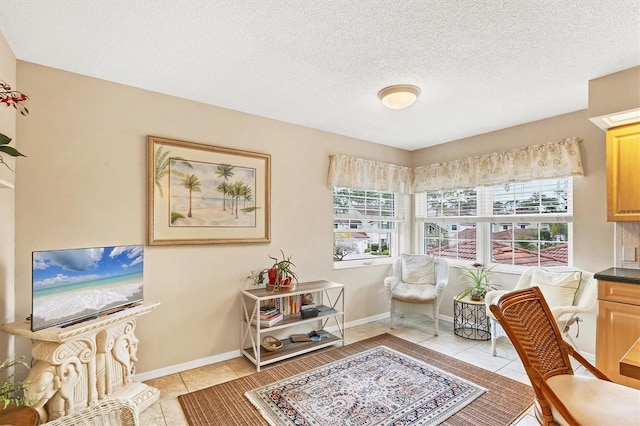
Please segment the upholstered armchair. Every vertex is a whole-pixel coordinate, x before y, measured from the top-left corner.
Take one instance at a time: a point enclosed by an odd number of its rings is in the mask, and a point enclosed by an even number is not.
[[[447,261],[427,255],[420,255],[404,254],[393,260],[392,276],[385,278],[384,285],[390,302],[390,326],[394,329],[394,319],[396,312],[405,313],[411,312],[430,316],[434,321],[434,332],[436,336],[439,334],[438,323],[440,305],[445,288],[448,283],[449,270]]]
[[[595,310],[597,301],[597,282],[593,273],[566,266],[555,266],[553,267],[530,267],[525,270],[516,284],[515,290],[536,286],[540,287],[560,330],[566,339],[575,347],[575,343],[568,332],[571,325],[581,320],[577,314],[592,312]],[[496,303],[499,298],[507,292],[502,290],[492,290],[485,295],[485,302],[490,323],[491,333],[491,348],[493,356],[497,355],[496,343],[498,338],[507,336],[491,311],[490,305]]]

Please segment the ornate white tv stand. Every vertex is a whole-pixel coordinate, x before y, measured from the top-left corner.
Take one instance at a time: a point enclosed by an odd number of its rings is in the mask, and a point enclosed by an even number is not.
[[[26,392],[27,396],[36,400],[34,406],[40,414],[41,424],[71,413],[75,410],[95,404],[101,400],[111,398],[124,398],[133,401],[141,412],[160,398],[159,390],[142,383],[132,381],[137,355],[138,340],[135,335],[136,318],[150,312],[161,303],[155,302],[129,308],[91,320],[63,328],[54,327],[32,332],[29,321],[11,323],[0,325],[0,330],[16,336],[26,337],[32,339],[32,355],[34,362],[26,380],[29,384]]]

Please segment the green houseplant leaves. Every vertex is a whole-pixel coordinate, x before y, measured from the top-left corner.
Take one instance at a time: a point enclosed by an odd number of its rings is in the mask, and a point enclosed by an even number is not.
[[[21,153],[16,149],[7,145],[13,140],[0,132],[0,151],[9,155],[15,157],[21,156],[26,157],[25,155]]]
[[[9,404],[20,405],[30,405],[34,402],[24,397],[24,392],[28,385],[28,383],[14,380],[13,368],[20,366],[29,369],[29,367],[23,360],[23,358],[8,358],[0,363],[0,376],[3,377],[0,381],[0,403],[2,406],[0,409],[6,408]]]

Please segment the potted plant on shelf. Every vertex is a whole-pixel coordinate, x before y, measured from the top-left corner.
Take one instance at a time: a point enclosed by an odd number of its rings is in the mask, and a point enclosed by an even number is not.
[[[296,274],[292,269],[295,265],[291,260],[291,256],[286,256],[281,249],[282,260],[269,255],[268,257],[274,261],[274,263],[271,267],[258,271],[252,271],[248,278],[256,285],[260,285],[265,282],[265,278],[269,279],[266,285],[267,290],[275,292],[291,290],[299,282]]]
[[[459,280],[473,283],[458,294],[457,299],[460,300],[469,295],[470,295],[471,300],[478,301],[483,300],[488,291],[496,289],[497,287],[489,282],[488,278],[495,266],[487,269],[484,265],[475,262],[472,266],[473,269],[465,268],[466,272],[460,276]]]

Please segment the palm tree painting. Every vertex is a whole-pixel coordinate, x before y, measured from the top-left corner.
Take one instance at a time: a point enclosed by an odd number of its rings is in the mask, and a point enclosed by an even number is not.
[[[256,206],[253,195],[256,187],[256,169],[224,163],[213,163],[172,158],[168,158],[169,191],[170,227],[256,227],[256,209],[261,208]]]
[[[267,154],[152,136],[147,136],[147,201],[148,205],[147,236],[149,245],[250,243],[270,242],[271,155]]]

